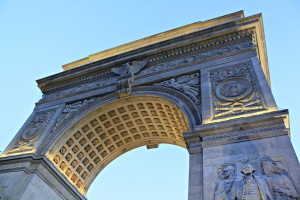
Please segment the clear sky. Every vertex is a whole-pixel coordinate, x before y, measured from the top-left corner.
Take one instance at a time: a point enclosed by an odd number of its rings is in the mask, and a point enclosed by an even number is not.
[[[35,103],[41,98],[41,93],[36,85],[36,80],[62,71],[61,65],[87,56],[94,53],[132,41],[198,21],[203,21],[241,10],[248,16],[259,13],[263,13],[266,40],[273,93],[279,107],[290,111],[292,141],[296,152],[300,157],[300,108],[299,104],[300,92],[299,74],[300,70],[300,0],[212,0],[208,1],[198,0],[167,0],[163,1],[127,0],[96,1],[60,0],[43,1],[39,0],[16,1],[0,0],[0,89],[1,93],[0,104],[0,150],[4,150],[32,111]],[[93,183],[86,197],[91,200],[101,199],[110,200],[148,200],[152,199],[161,200],[180,200],[187,199],[188,175],[188,154],[184,148],[168,145],[162,145],[157,149],[147,151],[145,147],[131,151],[114,161],[104,169]]]

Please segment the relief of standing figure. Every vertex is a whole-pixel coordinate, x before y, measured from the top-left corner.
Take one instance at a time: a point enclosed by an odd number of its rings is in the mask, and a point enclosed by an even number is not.
[[[266,160],[262,161],[262,166],[265,173],[267,177],[267,180],[270,186],[272,191],[273,191],[275,200],[293,200],[298,199],[298,194],[291,179],[289,177],[285,172],[284,169],[280,168],[277,163],[270,160]]]
[[[234,167],[232,166],[228,166],[223,169],[222,170],[220,176],[219,176],[216,184],[214,196],[214,200],[230,200],[231,198],[230,199],[231,193],[230,195],[231,190],[234,180]]]
[[[255,171],[251,164],[247,163],[247,165],[246,163],[241,171],[244,175],[242,181],[243,186],[242,187],[243,192],[242,193],[242,200],[273,200],[273,198],[269,189],[267,182],[263,179],[257,176],[252,175]]]

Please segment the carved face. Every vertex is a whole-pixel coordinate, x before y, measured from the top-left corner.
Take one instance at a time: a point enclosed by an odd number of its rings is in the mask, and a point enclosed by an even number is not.
[[[249,175],[253,173],[254,171],[255,173],[255,170],[252,166],[252,165],[248,163],[246,164],[245,164],[241,172],[246,175]]]
[[[231,177],[229,176],[233,175],[234,171],[234,168],[231,166],[229,166],[223,169],[223,177],[226,178]]]

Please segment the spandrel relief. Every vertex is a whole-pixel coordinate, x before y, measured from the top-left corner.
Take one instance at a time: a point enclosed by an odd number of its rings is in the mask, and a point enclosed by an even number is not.
[[[288,172],[284,169],[283,165],[279,162],[275,162],[271,160],[263,160],[261,161],[263,172],[265,173],[267,181],[274,195],[274,199],[279,200],[291,200],[298,199],[298,194],[296,190],[293,182]]]
[[[253,161],[253,159],[243,159],[242,164],[232,165],[226,166],[222,168],[221,172],[218,173],[218,178],[215,183],[214,200],[283,200],[296,200],[299,196],[296,190],[293,182],[287,170],[283,167],[282,162],[278,161],[273,161],[270,159],[265,159]],[[240,160],[235,163],[242,162]],[[260,170],[258,166],[262,166]],[[237,172],[235,176],[235,171]]]
[[[219,69],[211,71],[210,76],[212,84],[213,102],[214,106],[213,111],[213,117],[216,118],[231,116],[258,111],[266,109],[263,97],[254,78],[253,72],[250,63],[244,63],[231,67]]]
[[[95,100],[95,98],[90,98],[92,99],[88,99],[81,101],[76,102],[71,104],[67,104],[59,117],[52,131],[57,129],[57,127],[63,123],[64,120],[72,116],[72,114],[80,109],[80,108],[85,106],[89,104]]]
[[[13,145],[12,149],[7,152],[10,153],[23,152],[32,151],[34,148],[35,144],[42,133],[48,124],[55,111],[51,110],[52,111],[47,111],[38,113],[33,117],[31,121],[23,131],[22,131],[20,139]]]
[[[175,78],[174,78],[164,81],[163,82],[154,84],[154,85],[158,86],[162,86],[171,88],[183,93],[184,94],[190,98],[195,104],[200,104],[200,82],[199,73],[195,73],[190,75],[185,75]]]

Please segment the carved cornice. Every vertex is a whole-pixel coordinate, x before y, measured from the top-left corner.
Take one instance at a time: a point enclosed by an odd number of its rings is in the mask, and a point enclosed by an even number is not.
[[[256,44],[256,40],[254,36],[256,30],[252,29],[247,29],[249,30],[246,30],[229,34],[219,37],[216,38],[203,41],[181,47],[166,51],[155,54],[149,57],[149,59],[150,63],[154,63],[160,60],[165,60],[166,58],[175,57],[179,55],[185,54],[189,52],[197,52],[197,51],[202,49],[202,52],[206,52],[209,49],[214,46],[218,46],[221,44],[229,43],[229,42],[237,40],[244,38],[248,36],[251,36],[253,44]]]
[[[188,35],[195,34],[199,36],[210,34],[214,31],[220,31],[220,29],[225,29],[231,28],[249,21],[253,21],[253,17],[244,18],[244,14],[242,10],[238,12],[205,21],[202,21],[190,24],[170,30],[138,40],[125,44],[100,52],[88,56],[88,57],[66,64],[61,67],[65,70],[73,69],[91,62],[102,61],[109,58],[112,58],[117,55],[125,55],[131,52],[142,49],[148,46],[154,46],[158,44],[163,44],[168,43],[168,41],[183,37],[184,39]],[[232,22],[234,19],[235,23]]]
[[[253,47],[255,43],[253,39],[254,29],[249,29],[243,31],[237,32],[216,38],[184,46],[155,54],[143,59],[149,59],[149,63],[146,68],[136,75],[137,77],[150,74],[157,71],[163,70],[167,70],[180,65],[200,61],[208,58],[222,55]],[[103,87],[112,84],[117,81],[117,77],[111,72],[111,68],[106,68],[90,73],[85,74],[80,76],[45,86],[41,88],[44,94],[45,94],[41,102],[46,102],[58,98],[85,91],[102,88]],[[116,66],[111,67],[119,67],[125,64],[122,63]],[[227,43],[227,47],[223,45]]]
[[[100,70],[98,71],[85,74],[78,77],[63,81],[46,86],[41,88],[43,92],[44,93],[51,92],[49,91],[54,91],[58,89],[67,87],[71,85],[76,85],[83,82],[87,82],[91,80],[91,79],[95,79],[99,77],[101,77],[102,78],[111,73],[111,70],[109,69],[103,69],[105,70]]]

